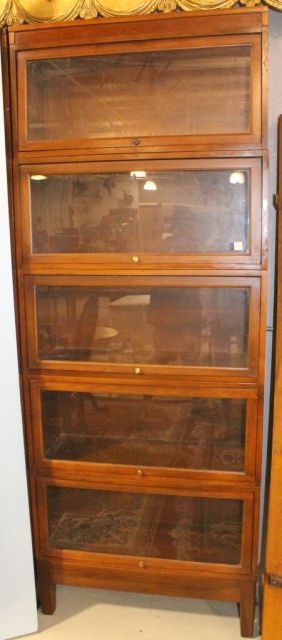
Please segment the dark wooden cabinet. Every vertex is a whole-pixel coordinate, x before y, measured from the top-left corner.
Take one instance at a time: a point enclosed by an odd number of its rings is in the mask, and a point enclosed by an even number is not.
[[[252,636],[256,577],[264,362],[267,249],[267,208],[265,204],[266,124],[266,41],[267,13],[264,8],[167,15],[9,28],[7,35],[9,43],[13,206],[12,213],[31,502],[41,605],[45,613],[55,611],[55,583],[59,583],[228,600],[240,603],[241,635]]]

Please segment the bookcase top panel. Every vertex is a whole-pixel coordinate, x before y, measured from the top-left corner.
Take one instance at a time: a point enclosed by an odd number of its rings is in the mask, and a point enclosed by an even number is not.
[[[65,20],[105,18],[147,15],[153,13],[160,15],[185,12],[192,13],[205,11],[230,10],[237,5],[237,0],[52,0],[51,4],[49,0],[0,0],[0,25],[20,25],[24,23],[51,23]],[[260,0],[242,0],[243,8],[239,8],[239,13],[252,11],[258,9],[264,11],[265,7],[258,7]],[[264,0],[269,7],[282,10],[282,0]]]

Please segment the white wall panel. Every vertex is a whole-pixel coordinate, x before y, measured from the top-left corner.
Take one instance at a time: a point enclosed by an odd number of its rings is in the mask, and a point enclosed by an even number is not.
[[[19,387],[12,283],[8,211],[6,177],[4,131],[2,99],[1,67],[0,70],[0,242],[0,640],[30,633],[37,630],[37,618],[28,502],[21,413]]]

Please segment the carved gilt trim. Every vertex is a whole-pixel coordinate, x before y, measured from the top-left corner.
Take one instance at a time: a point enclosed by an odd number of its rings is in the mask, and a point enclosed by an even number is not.
[[[118,16],[133,15],[150,13],[156,9],[158,4],[158,0],[93,0],[99,14],[105,17]]]
[[[82,0],[81,5],[78,16],[83,19],[92,19],[97,17],[98,13],[93,0]]]
[[[187,11],[232,8],[237,4],[238,0],[0,0],[0,26],[15,24],[39,22],[55,22],[61,20],[73,20],[77,18],[90,19],[100,16],[106,17],[147,14],[157,11],[166,13],[178,10]],[[263,0],[264,3],[277,10],[282,11],[282,0]],[[239,0],[241,4],[248,7],[260,4],[261,0]]]
[[[7,19],[10,12],[12,8],[12,0],[0,0],[0,25],[5,24],[7,24]]]
[[[182,0],[178,0],[178,6],[185,11],[213,10],[215,9],[230,8],[234,7],[237,3],[237,0]]]
[[[14,5],[16,6],[19,14],[23,16],[24,22],[51,22],[61,20],[70,20],[76,18],[79,13],[82,4],[81,0],[13,0]]]

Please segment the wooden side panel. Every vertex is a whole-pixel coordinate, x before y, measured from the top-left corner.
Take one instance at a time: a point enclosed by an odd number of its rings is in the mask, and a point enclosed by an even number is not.
[[[262,636],[263,640],[280,640],[281,636],[282,620],[281,622],[282,602],[282,589],[278,589],[272,586],[267,582],[266,583],[264,589],[264,602],[263,625],[263,634]]]
[[[263,622],[263,640],[280,640],[282,627],[282,588],[278,586],[272,586],[269,582],[274,576],[282,581],[282,539],[281,535],[282,527],[282,433],[281,429],[282,413],[282,329],[281,325],[282,311],[282,228],[281,224],[282,202],[282,115],[279,120],[278,191],[277,206],[279,218],[277,251],[278,249],[277,284],[278,282],[277,297],[276,328],[276,352],[275,385],[274,415],[271,472],[268,524],[266,556],[266,571],[264,595]]]

